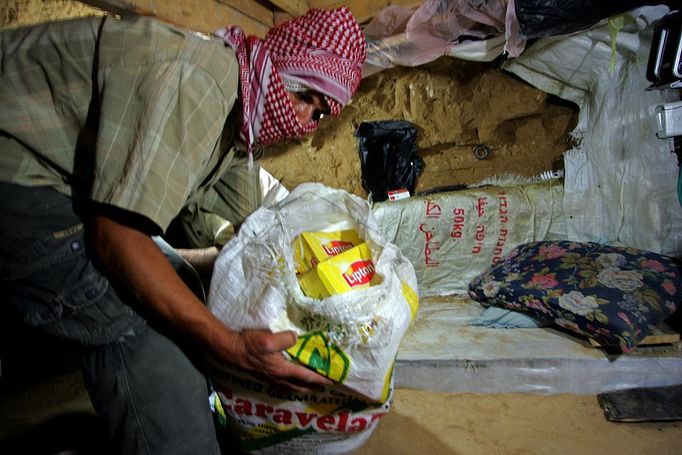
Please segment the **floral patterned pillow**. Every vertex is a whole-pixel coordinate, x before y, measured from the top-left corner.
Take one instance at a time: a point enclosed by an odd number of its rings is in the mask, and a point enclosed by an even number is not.
[[[557,325],[592,338],[606,346],[618,346],[624,352],[631,352],[652,329],[674,312],[682,297],[682,278],[676,261],[665,256],[636,249],[566,241],[543,241],[520,245],[510,252],[505,258],[469,283],[469,296],[487,306],[491,305],[522,312],[539,320],[551,320]]]

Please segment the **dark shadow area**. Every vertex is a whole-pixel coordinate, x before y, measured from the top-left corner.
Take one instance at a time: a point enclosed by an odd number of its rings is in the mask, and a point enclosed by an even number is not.
[[[381,419],[377,428],[366,444],[360,447],[357,452],[358,455],[387,454],[455,454],[452,448],[443,443],[439,437],[415,419],[402,415],[393,410]]]
[[[35,455],[68,453],[70,455],[107,455],[112,453],[111,446],[107,434],[106,422],[99,416],[87,413],[71,413],[58,416],[41,423],[22,434],[0,440],[0,452],[7,455],[14,454],[30,454]]]
[[[102,418],[92,412],[74,411],[75,402],[82,402],[85,391],[76,379],[80,378],[80,362],[77,348],[74,343],[51,336],[25,324],[13,309],[3,304],[0,308],[0,356],[2,368],[0,379],[0,412],[2,419],[0,427],[0,454],[109,454],[109,446],[106,425]],[[53,415],[46,419],[46,413]]]
[[[0,393],[14,386],[26,386],[40,382],[52,376],[67,374],[81,368],[76,344],[47,334],[40,330],[29,326],[22,321],[18,313],[12,308],[2,304],[0,308],[0,355],[2,370],[0,377]]]

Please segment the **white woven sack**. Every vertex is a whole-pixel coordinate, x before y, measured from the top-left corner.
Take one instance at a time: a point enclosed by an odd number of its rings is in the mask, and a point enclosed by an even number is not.
[[[237,235],[222,249],[215,266],[208,301],[209,308],[224,323],[235,330],[268,328],[273,331],[293,330],[300,336],[319,335],[326,343],[326,348],[315,353],[324,356],[331,353],[334,357],[323,358],[338,369],[338,362],[343,362],[343,374],[332,373],[329,377],[376,402],[384,402],[388,394],[392,368],[400,343],[418,307],[416,275],[412,266],[397,247],[383,238],[367,202],[346,192],[314,183],[307,183],[295,188],[287,198],[272,207],[262,207],[247,218]],[[368,288],[351,291],[320,300],[310,298],[302,294],[295,275],[292,241],[300,232],[345,229],[354,228],[369,246],[381,282]]]
[[[212,365],[209,373],[214,390],[210,398],[211,405],[218,422],[217,430],[220,438],[225,432],[241,453],[250,453],[284,455],[314,454],[327,455],[337,455],[354,453],[366,442],[376,429],[380,421],[389,411],[392,404],[392,393],[384,403],[372,403],[338,385],[317,388],[303,394],[285,390],[253,375],[227,365]]]

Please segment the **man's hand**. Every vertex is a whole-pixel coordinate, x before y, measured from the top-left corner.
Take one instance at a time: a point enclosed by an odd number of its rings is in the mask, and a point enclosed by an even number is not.
[[[266,330],[248,330],[237,332],[230,329],[213,315],[182,281],[150,236],[143,232],[105,216],[95,216],[90,229],[89,243],[112,281],[127,288],[129,295],[134,296],[139,303],[192,342],[213,353],[221,360],[238,366],[252,372],[263,374],[274,381],[300,391],[308,390],[305,384],[329,385],[331,381],[307,368],[294,364],[286,359],[281,351],[293,345],[297,341],[294,332],[272,333]]]
[[[239,341],[238,348],[240,352],[239,360],[233,359],[232,362],[248,370],[259,372],[275,383],[281,384],[300,392],[306,392],[312,384],[325,386],[333,384],[332,381],[305,367],[293,363],[284,357],[282,351],[294,345],[297,339],[295,333],[291,331],[275,333],[265,330],[245,330],[239,333]]]

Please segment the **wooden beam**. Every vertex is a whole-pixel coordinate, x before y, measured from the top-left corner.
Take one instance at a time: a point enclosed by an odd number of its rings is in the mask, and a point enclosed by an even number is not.
[[[379,11],[393,4],[407,7],[418,7],[424,0],[378,0],[374,1],[360,0],[189,0],[81,0],[82,2],[118,15],[132,15],[136,14],[152,16],[171,23],[207,33],[226,25],[240,25],[246,33],[263,37],[268,30],[285,18],[299,16],[311,8],[335,8],[346,4],[360,23],[365,23],[372,19]]]
[[[650,334],[643,338],[637,346],[643,346],[665,344],[675,344],[680,342],[680,334],[678,333],[666,323],[662,323],[655,327],[654,327]],[[588,339],[593,347],[602,347],[602,345],[597,341],[591,338]]]
[[[283,22],[292,18],[293,17],[289,14],[284,12],[279,11],[275,11],[274,14],[274,20],[275,26],[276,26]]]
[[[219,3],[240,12],[246,16],[253,19],[262,24],[274,24],[273,15],[273,11],[274,9],[271,3],[263,1],[263,2],[256,0],[214,0]]]
[[[286,13],[294,17],[299,16],[305,14],[310,7],[308,0],[269,0],[272,4]]]
[[[209,33],[221,27],[228,25],[238,25],[244,29],[245,33],[263,37],[274,24],[272,11],[268,12],[266,7],[258,6],[255,1],[247,0],[233,0],[228,4],[214,0],[81,0],[82,2],[106,11],[123,16],[132,15],[145,15],[155,17],[170,23],[205,33]]]
[[[349,0],[345,1],[335,0],[309,0],[310,8],[324,8],[328,9],[346,5],[351,11],[359,23],[369,22],[379,11],[389,6],[395,6],[416,7],[422,4],[424,0],[378,0],[374,1],[360,0]]]

